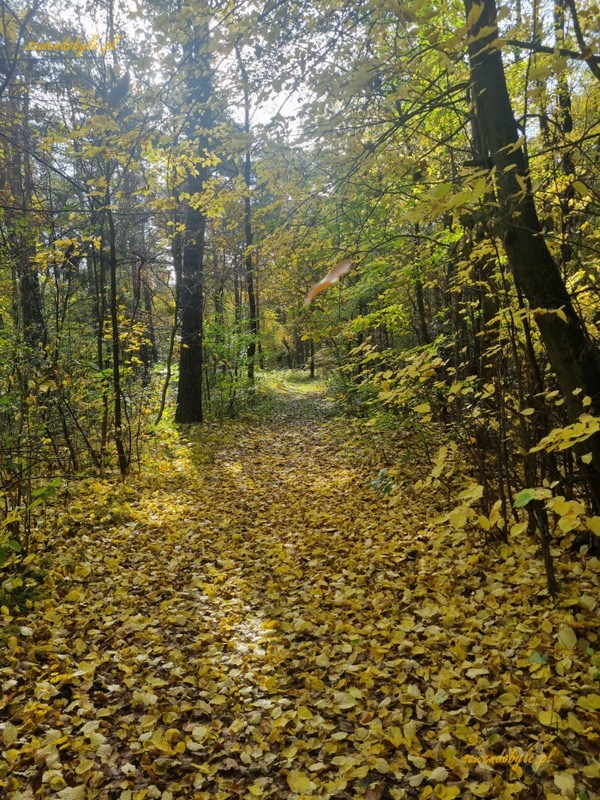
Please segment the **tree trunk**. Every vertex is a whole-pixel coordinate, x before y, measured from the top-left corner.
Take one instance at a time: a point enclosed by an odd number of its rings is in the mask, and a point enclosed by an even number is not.
[[[46,329],[38,270],[35,263],[36,243],[36,218],[31,216],[33,182],[30,158],[32,148],[30,131],[28,78],[26,73],[24,80],[12,85],[10,89],[9,109],[11,117],[11,132],[14,142],[19,142],[23,146],[7,145],[8,177],[14,208],[7,209],[7,217],[10,227],[10,247],[17,275],[19,303],[23,340],[29,349],[28,358],[34,363],[41,363],[44,359],[43,347],[46,337]]]
[[[109,296],[109,305],[111,325],[112,365],[114,404],[114,422],[115,442],[120,472],[123,477],[129,468],[129,457],[125,451],[123,436],[123,409],[120,366],[120,341],[118,317],[117,278],[117,263],[116,234],[113,215],[110,209],[110,201],[109,190],[107,189],[106,203],[109,232],[109,269],[110,273]],[[111,171],[107,167],[107,181],[110,186]]]
[[[561,252],[560,267],[564,270],[573,256],[573,249],[570,238],[574,232],[572,208],[575,195],[573,184],[575,177],[575,165],[571,151],[567,149],[560,150],[559,163],[564,175],[569,177],[569,181],[565,188],[561,190],[560,197],[561,221]],[[557,122],[555,137],[560,138],[557,134],[563,137],[573,131],[573,123],[571,103],[571,95],[567,78],[564,72],[559,72],[557,76]],[[560,48],[564,45],[565,31],[565,0],[557,0],[554,6],[554,22],[556,46]]]
[[[186,47],[190,114],[187,129],[188,138],[197,138],[199,162],[187,178],[187,190],[192,198],[186,209],[186,228],[182,266],[178,291],[181,325],[181,344],[179,360],[179,378],[175,419],[176,423],[198,423],[203,421],[202,385],[203,381],[203,281],[205,246],[206,213],[197,206],[198,196],[203,192],[209,175],[209,168],[201,161],[205,158],[208,142],[206,130],[210,121],[207,106],[211,93],[212,85],[208,47],[209,31],[208,24],[204,24],[201,36],[196,35]]]
[[[591,397],[593,413],[600,414],[600,351],[590,339],[583,323],[575,310],[558,267],[545,242],[535,206],[525,157],[512,109],[499,48],[495,0],[483,0],[481,13],[470,32],[469,56],[477,121],[490,149],[494,169],[504,247],[516,284],[523,292],[535,314],[537,324],[571,419],[575,421],[584,410],[579,395],[572,392],[582,389],[581,396]],[[600,438],[596,436],[586,442],[585,451],[592,450],[593,456],[589,479],[596,504],[600,505]],[[476,6],[473,0],[464,0],[467,18]]]
[[[424,289],[418,264],[418,260],[415,253],[415,263],[417,271],[415,279],[415,290],[416,308],[417,314],[420,345],[432,343],[428,328],[425,308]],[[418,236],[420,232],[420,228],[419,223],[415,223],[415,235]],[[415,245],[418,246],[417,241],[415,238]]]
[[[181,343],[179,362],[179,378],[175,422],[180,423],[197,423],[203,421],[202,386],[203,358],[203,266],[206,219],[204,214],[190,206],[187,210],[186,219],[186,234],[187,240],[184,246],[180,291]],[[188,190],[192,195],[202,190],[204,182],[201,176],[196,176],[188,180]]]
[[[183,257],[181,233],[177,232],[173,238],[172,247],[173,269],[176,277],[175,302],[173,321],[169,340],[169,344],[166,362],[166,374],[161,393],[161,401],[154,425],[158,425],[160,423],[166,403],[168,389],[171,377],[174,351],[177,334],[179,327],[179,288],[181,284],[182,261]]]
[[[254,382],[256,347],[258,332],[257,306],[254,282],[254,268],[252,248],[253,240],[251,194],[251,161],[250,144],[248,140],[244,161],[244,181],[245,185],[244,208],[245,254],[245,265],[246,287],[248,296],[249,316],[248,326],[250,338],[247,350],[247,375],[250,382]],[[236,54],[243,85],[244,107],[244,132],[250,138],[250,103],[248,74],[243,63],[239,47],[236,43]]]

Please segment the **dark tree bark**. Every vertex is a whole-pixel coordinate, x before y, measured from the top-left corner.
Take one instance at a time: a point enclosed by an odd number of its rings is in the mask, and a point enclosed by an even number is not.
[[[497,14],[495,0],[483,0],[482,12],[472,28],[469,49],[473,95],[478,123],[489,147],[494,169],[504,247],[516,284],[523,292],[535,315],[540,334],[563,396],[570,419],[575,421],[583,410],[579,395],[572,392],[583,389],[581,396],[588,395],[592,400],[592,411],[600,414],[600,351],[590,339],[583,323],[574,307],[558,267],[549,250],[543,235],[533,198],[525,156],[507,88],[501,54],[498,44]],[[596,437],[586,442],[586,451],[592,450],[593,456],[589,480],[596,504],[600,506],[600,439]],[[474,0],[464,0],[467,17],[475,5]]]
[[[560,166],[564,173],[571,179],[568,184],[561,192],[560,200],[561,218],[561,234],[562,238],[560,266],[564,268],[573,256],[573,248],[571,242],[571,236],[573,232],[572,206],[575,195],[573,184],[575,176],[575,166],[570,149],[564,149],[560,158]],[[571,95],[566,74],[561,72],[557,76],[557,128],[555,135],[559,133],[563,135],[571,133],[573,129],[573,123],[571,103]],[[564,41],[565,31],[565,0],[556,0],[554,7],[554,18],[555,38],[557,46],[561,45]]]
[[[426,315],[425,304],[424,289],[418,264],[418,259],[415,259],[417,273],[415,277],[415,301],[418,323],[419,344],[431,344],[431,339],[428,327]],[[415,235],[418,236],[420,232],[420,226],[418,222],[415,225]],[[415,247],[417,245],[415,239]]]
[[[205,23],[201,34],[196,35],[185,48],[189,90],[187,135],[198,142],[199,162],[187,178],[187,192],[192,196],[186,211],[186,229],[181,272],[178,292],[181,326],[181,344],[179,360],[179,378],[175,419],[176,423],[198,423],[203,421],[202,387],[203,383],[203,289],[206,223],[206,214],[197,203],[209,177],[209,167],[203,163],[208,145],[207,131],[209,123],[208,105],[212,89],[211,65],[208,51],[209,29]]]
[[[202,385],[203,355],[203,269],[206,216],[196,209],[188,207],[186,218],[186,234],[187,240],[184,246],[180,291],[181,343],[179,361],[179,378],[175,421],[179,423],[195,423],[203,421]],[[198,176],[188,180],[188,189],[191,195],[202,191],[204,181]]]
[[[117,265],[116,234],[113,215],[110,209],[110,197],[107,188],[106,209],[109,233],[109,306],[111,326],[112,365],[114,405],[114,423],[115,443],[118,459],[119,469],[122,476],[126,475],[129,465],[130,459],[125,450],[123,434],[123,403],[121,383],[120,358],[120,340],[118,316]],[[107,182],[110,186],[110,171],[107,167]]]
[[[565,0],[566,5],[568,6],[571,13],[576,40],[583,56],[590,70],[596,79],[600,81],[600,65],[598,57],[591,54],[591,48],[587,45],[583,35],[579,21],[575,0]]]
[[[15,305],[20,317],[23,340],[29,349],[28,357],[34,362],[41,363],[44,359],[43,347],[46,339],[46,327],[38,271],[35,261],[37,229],[37,219],[31,216],[33,185],[30,154],[31,148],[28,78],[27,71],[24,78],[10,87],[9,104],[12,140],[22,145],[12,144],[7,145],[8,167],[7,172],[12,200],[6,214],[10,232],[9,241],[15,273],[15,284],[18,288],[18,301]]]

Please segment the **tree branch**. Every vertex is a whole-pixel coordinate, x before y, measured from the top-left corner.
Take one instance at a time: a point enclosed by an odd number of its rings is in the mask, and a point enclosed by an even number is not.
[[[576,40],[582,52],[587,54],[584,58],[594,76],[600,81],[600,59],[599,59],[591,54],[591,48],[587,47],[585,43],[579,21],[575,4],[575,0],[565,0],[566,5],[568,6],[572,17]]]
[[[15,73],[20,51],[21,43],[29,23],[33,18],[37,12],[41,4],[41,0],[35,0],[27,12],[19,29],[14,51],[14,55],[9,60],[9,38],[5,34],[6,44],[6,56],[5,77],[0,86],[0,98],[13,78]],[[19,19],[6,4],[2,1],[2,8],[8,10],[15,19]]]
[[[544,53],[552,55],[557,52],[562,56],[569,58],[586,61],[594,73],[594,69],[597,70],[600,63],[600,56],[590,55],[585,55],[581,52],[576,51],[560,47],[556,48],[535,42],[528,42],[516,39],[502,39],[505,44],[523,49],[531,50],[535,52]]]

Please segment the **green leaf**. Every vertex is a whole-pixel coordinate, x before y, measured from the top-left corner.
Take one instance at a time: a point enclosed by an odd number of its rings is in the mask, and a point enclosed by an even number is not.
[[[529,657],[529,664],[538,664],[542,665],[547,663],[548,657],[544,654],[540,653],[536,651]]]
[[[518,508],[525,507],[529,502],[535,498],[534,490],[530,489],[524,489],[515,496],[513,502],[513,507]]]

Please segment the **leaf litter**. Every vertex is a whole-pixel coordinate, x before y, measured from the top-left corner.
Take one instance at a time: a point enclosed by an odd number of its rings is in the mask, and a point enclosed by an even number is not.
[[[442,498],[407,490],[385,493],[372,488],[380,463],[349,422],[329,419],[323,402],[289,396],[286,410],[259,424],[234,424],[205,442],[173,440],[148,473],[126,485],[85,481],[46,541],[53,560],[45,576],[43,597],[17,617],[3,607],[0,732],[0,786],[3,798],[69,800],[175,798],[368,798],[592,798],[599,775],[597,714],[599,706],[595,582],[599,561],[565,554],[556,560],[563,590],[556,605],[549,600],[537,544],[523,535],[492,547],[475,532],[469,538],[433,521],[443,506]],[[418,477],[419,466],[406,464],[405,485]]]

